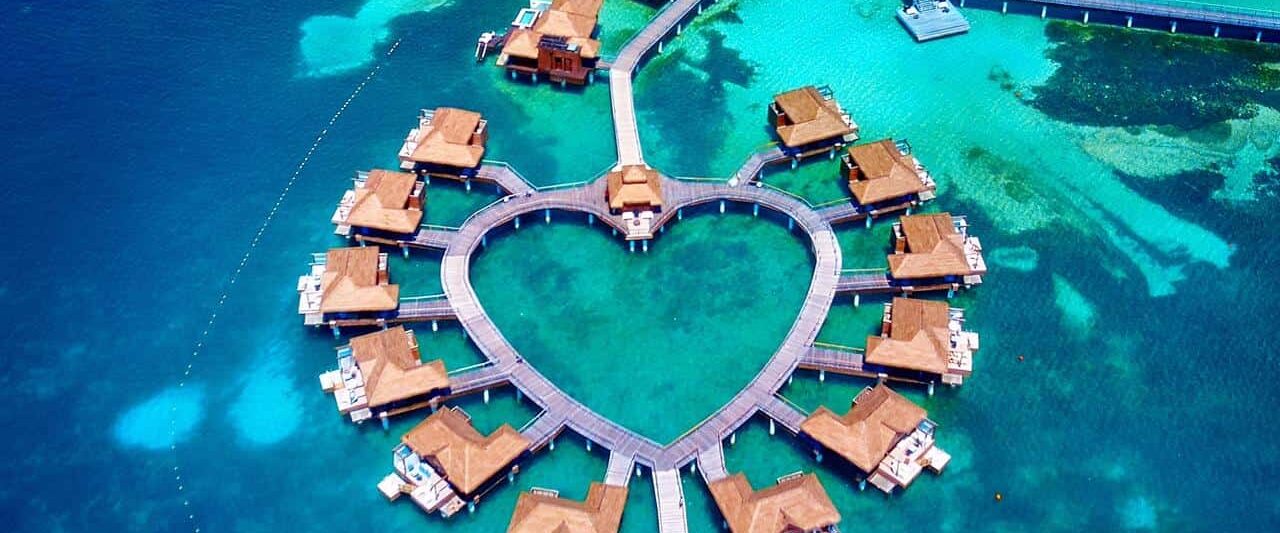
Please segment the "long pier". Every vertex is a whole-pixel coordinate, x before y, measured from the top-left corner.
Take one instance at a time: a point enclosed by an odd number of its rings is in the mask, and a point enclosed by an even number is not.
[[[1184,23],[1182,31],[1254,40],[1272,42],[1280,41],[1280,11],[1216,5],[1210,3],[1174,0],[959,0],[960,5],[1010,11],[1010,6],[1028,5],[1037,6],[1041,17],[1070,18],[1088,23],[1092,15],[1095,22],[1123,23],[1128,27],[1134,26],[1151,27],[1150,22],[1162,25],[1157,27],[1176,33],[1180,30],[1178,22]],[[1097,17],[1108,13],[1115,15],[1111,20]]]
[[[639,137],[633,99],[632,75],[646,54],[655,48],[661,53],[662,40],[682,31],[683,23],[694,14],[695,9],[700,14],[704,0],[674,0],[666,5],[651,21],[622,48],[617,57],[609,61],[610,94],[617,152],[620,165],[644,164]]]

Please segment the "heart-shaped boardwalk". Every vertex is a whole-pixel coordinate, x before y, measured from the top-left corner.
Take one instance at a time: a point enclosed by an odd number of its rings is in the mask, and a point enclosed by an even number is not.
[[[687,530],[679,470],[694,460],[708,483],[727,477],[721,444],[758,412],[796,434],[806,415],[776,394],[799,366],[858,374],[862,369],[861,354],[813,346],[837,292],[887,292],[893,288],[884,273],[842,274],[840,248],[831,226],[832,222],[853,220],[868,216],[845,202],[819,209],[790,193],[764,185],[756,179],[765,165],[787,158],[778,147],[753,154],[731,179],[688,179],[659,176],[664,205],[651,224],[654,231],[682,214],[685,208],[718,201],[722,213],[726,202],[743,203],[772,210],[787,217],[789,227],[806,233],[815,261],[812,279],[798,316],[781,344],[759,373],[725,405],[665,447],[604,417],[562,391],[521,356],[485,312],[469,280],[472,257],[491,231],[511,223],[518,229],[521,215],[551,217],[552,212],[574,212],[628,234],[622,216],[611,213],[606,201],[606,179],[598,179],[582,184],[536,188],[508,166],[485,164],[475,178],[493,182],[510,194],[472,215],[458,229],[426,227],[401,245],[444,249],[441,276],[445,299],[402,301],[393,322],[456,318],[487,360],[487,364],[450,377],[451,397],[509,383],[541,408],[540,414],[520,431],[539,450],[566,428],[611,451],[605,480],[606,484],[626,486],[637,464],[652,468],[661,532],[682,532]],[[684,24],[714,0],[677,0],[669,4],[607,65],[619,166],[644,165],[633,106],[631,76],[643,57],[668,37],[681,32]],[[352,325],[369,325],[357,319]],[[348,325],[336,320],[334,326]]]

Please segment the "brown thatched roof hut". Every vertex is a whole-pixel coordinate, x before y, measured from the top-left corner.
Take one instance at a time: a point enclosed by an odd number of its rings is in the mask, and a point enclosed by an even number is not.
[[[350,345],[352,354],[363,377],[365,394],[370,408],[375,408],[448,388],[449,380],[444,364],[440,359],[423,364],[420,358],[419,348],[412,331],[399,326],[351,338]]]
[[[321,279],[321,311],[325,313],[348,312],[368,312],[394,310],[398,307],[399,285],[389,284],[388,272],[382,267],[381,255],[377,247],[350,247],[332,249],[327,252],[325,269]]]
[[[819,407],[801,425],[801,431],[863,471],[869,473],[873,472],[898,441],[916,428],[918,424],[926,418],[926,411],[882,384],[862,391],[851,408],[843,417],[824,407]]]
[[[758,491],[754,490],[743,474],[739,473],[710,483],[709,489],[726,522],[733,533],[778,533],[796,531],[814,531],[838,524],[842,518],[816,476],[812,474],[795,475],[781,479],[776,485]]]
[[[580,502],[566,499],[540,491],[522,493],[519,497],[507,533],[617,533],[629,490],[625,487],[592,482],[585,500]]]
[[[455,408],[438,410],[403,436],[402,442],[429,464],[464,496],[475,492],[527,450],[530,445],[530,441],[508,424],[504,424],[487,437],[482,435],[472,426],[468,417]]]

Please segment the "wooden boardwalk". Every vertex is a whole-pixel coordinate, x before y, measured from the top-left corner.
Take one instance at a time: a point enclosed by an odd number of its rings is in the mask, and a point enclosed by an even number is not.
[[[397,310],[383,317],[335,318],[323,322],[332,327],[347,327],[382,326],[408,323],[455,319],[456,315],[450,302],[446,297],[429,297],[425,298],[413,298],[401,299]]]
[[[635,460],[658,470],[677,468],[693,460],[700,449],[718,444],[755,414],[785,382],[814,341],[836,292],[840,266],[840,248],[829,225],[803,202],[777,190],[759,187],[733,187],[721,182],[691,182],[664,178],[663,189],[669,206],[654,223],[661,226],[683,207],[720,200],[758,204],[791,217],[809,239],[816,259],[813,277],[799,316],[776,353],[747,387],[700,425],[665,447],[602,417],[569,396],[525,362],[484,311],[469,281],[469,264],[484,235],[502,225],[513,224],[517,217],[540,213],[543,209],[586,212],[607,224],[620,224],[619,218],[607,211],[599,180],[586,186],[538,192],[496,203],[472,216],[456,233],[442,260],[442,285],[457,318],[484,355],[495,366],[506,370],[511,383],[523,391],[526,396],[574,431],[609,450],[634,456]]]
[[[763,413],[793,434],[798,434],[800,430],[800,426],[807,415],[797,407],[775,394],[766,399],[760,406]]]
[[[894,288],[887,271],[871,271],[867,272],[846,272],[841,274],[836,286],[836,291],[843,293],[867,294],[893,292]]]
[[[535,186],[518,173],[509,165],[496,163],[484,163],[476,174],[476,179],[494,183],[510,194],[525,194],[535,190]]]
[[[654,470],[653,476],[655,496],[658,510],[659,533],[687,533],[687,525],[684,494],[678,469]]]
[[[728,477],[728,473],[725,463],[722,445],[708,446],[700,450],[697,457],[697,464],[705,482],[710,483]]]
[[[635,463],[635,456],[611,451],[609,457],[605,479],[605,483],[616,486],[628,486]]]
[[[1062,6],[1085,10],[1108,11],[1129,15],[1138,15],[1151,17],[1200,22],[1216,25],[1234,26],[1251,30],[1280,30],[1280,11],[1222,6],[1196,2],[1182,2],[1175,0],[1163,0],[1156,2],[1137,0],[1027,0],[1033,3]]]
[[[674,0],[666,5],[653,19],[624,46],[616,58],[610,62],[609,76],[611,102],[617,152],[620,165],[644,164],[633,100],[632,76],[644,56],[656,46],[660,49],[662,40],[679,31],[681,23],[696,10],[700,11],[700,5],[705,0]]]
[[[493,365],[485,365],[471,369],[449,374],[449,397],[455,397],[470,394],[503,385],[509,382],[509,377],[505,370]]]

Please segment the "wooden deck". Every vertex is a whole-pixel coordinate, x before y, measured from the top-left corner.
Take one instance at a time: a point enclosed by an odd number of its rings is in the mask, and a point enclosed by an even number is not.
[[[659,533],[687,533],[687,523],[683,490],[678,469],[655,470],[653,476],[655,496],[658,510]]]
[[[1176,0],[1163,0],[1159,2],[1151,2],[1140,0],[1027,0],[1031,3],[1069,7],[1085,10],[1108,11],[1129,15],[1137,15],[1175,20],[1195,21],[1216,25],[1233,26],[1253,30],[1280,30],[1280,11],[1230,7],[1194,2],[1180,2]]]
[[[722,445],[710,446],[700,449],[697,458],[697,464],[705,482],[710,483],[728,477],[728,473],[725,463]]]
[[[525,194],[536,189],[532,184],[507,164],[484,163],[477,173],[475,179],[494,183],[510,194]]]
[[[444,297],[428,297],[402,299],[397,310],[383,317],[338,318],[325,321],[324,324],[334,327],[382,326],[399,324],[440,320],[451,320],[456,318],[451,303]]]
[[[759,405],[763,413],[793,434],[799,433],[801,424],[807,415],[797,407],[776,395],[772,395]]]
[[[633,101],[632,75],[645,55],[656,46],[660,48],[660,42],[679,30],[680,25],[704,0],[675,0],[666,5],[655,17],[622,48],[617,57],[609,61],[610,94],[619,165],[643,164],[643,159]]]
[[[635,456],[611,451],[608,462],[605,479],[605,483],[616,486],[628,486],[635,463]]]
[[[892,292],[895,288],[892,284],[887,271],[871,271],[867,272],[846,272],[841,274],[836,286],[836,291],[843,293],[865,294],[882,293]]]
[[[509,376],[505,370],[493,365],[485,365],[456,373],[450,373],[449,378],[450,384],[449,397],[455,397],[470,394],[503,385],[509,383]]]

